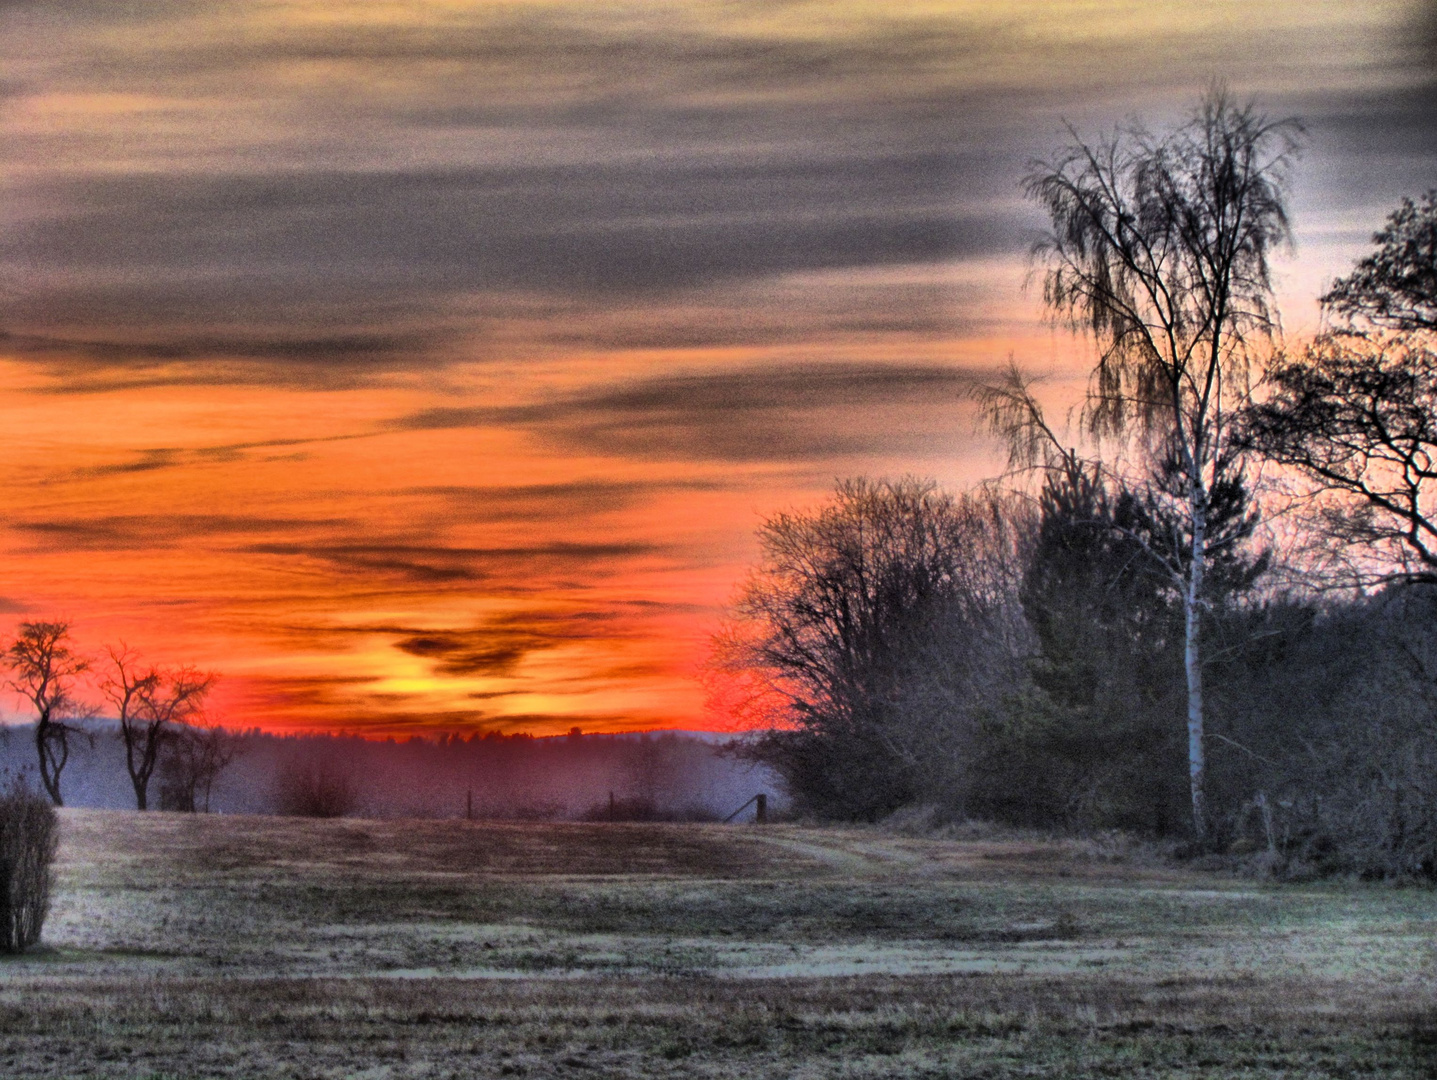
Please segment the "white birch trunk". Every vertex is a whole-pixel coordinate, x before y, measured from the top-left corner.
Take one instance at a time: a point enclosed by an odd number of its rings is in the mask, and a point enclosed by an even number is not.
[[[1205,789],[1204,714],[1203,681],[1200,640],[1203,584],[1205,567],[1205,537],[1207,522],[1206,492],[1200,478],[1190,480],[1190,508],[1192,523],[1192,546],[1190,567],[1184,595],[1185,635],[1185,669],[1188,695],[1187,712],[1189,775],[1194,831],[1198,842],[1207,840],[1208,828]]]

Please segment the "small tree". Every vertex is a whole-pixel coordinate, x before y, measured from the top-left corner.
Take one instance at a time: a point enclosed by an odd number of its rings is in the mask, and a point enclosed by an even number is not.
[[[61,775],[69,757],[69,736],[81,730],[69,722],[78,710],[73,693],[75,679],[89,669],[90,662],[76,653],[71,646],[70,623],[61,620],[22,622],[16,637],[4,653],[5,660],[12,674],[5,685],[29,701],[36,713],[35,739],[41,782],[55,806],[62,806]]]
[[[111,673],[102,688],[119,713],[119,736],[125,745],[125,766],[135,790],[135,808],[147,811],[149,804],[149,779],[160,761],[161,748],[172,737],[178,737],[178,727],[189,724],[201,710],[214,682],[214,675],[204,675],[192,668],[176,668],[166,672],[156,668],[141,669],[134,651],[123,644],[109,650]]]
[[[187,667],[168,671],[142,667],[137,653],[122,643],[106,649],[110,663],[108,674],[101,685],[102,692],[115,708],[126,753],[126,763],[139,811],[148,809],[148,785],[160,759],[162,747],[176,731],[176,726],[186,724],[200,711],[215,677]]]
[[[1293,120],[1274,123],[1214,90],[1189,122],[1160,138],[1135,125],[1094,146],[1080,140],[1028,174],[1024,189],[1048,214],[1052,228],[1034,247],[1034,258],[1047,267],[1043,299],[1055,318],[1094,336],[1100,349],[1085,419],[1096,434],[1119,434],[1134,428],[1148,439],[1154,458],[1170,457],[1177,463],[1177,507],[1187,521],[1187,556],[1166,561],[1168,571],[1181,593],[1184,616],[1189,781],[1193,828],[1200,841],[1208,837],[1202,635],[1212,493],[1222,462],[1231,468],[1230,413],[1245,397],[1253,344],[1273,332],[1269,252],[1290,237],[1285,201],[1288,174],[1300,130]]]
[[[58,841],[58,820],[52,803],[36,793],[21,779],[16,779],[0,797],[0,952],[17,953],[37,943],[49,910],[53,863]]]

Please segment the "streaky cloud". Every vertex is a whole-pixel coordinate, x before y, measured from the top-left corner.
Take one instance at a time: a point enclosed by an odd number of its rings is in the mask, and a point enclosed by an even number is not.
[[[653,377],[528,405],[432,407],[394,420],[400,430],[439,430],[470,427],[507,426],[527,428],[560,443],[642,458],[689,458],[744,461],[820,459],[877,449],[893,441],[894,432],[871,426],[868,414],[874,407],[927,404],[932,408],[926,424],[951,424],[953,411],[962,408],[963,392],[987,371],[942,364],[809,364],[739,368],[716,372]],[[834,411],[850,413],[850,422],[841,427],[832,423]]]

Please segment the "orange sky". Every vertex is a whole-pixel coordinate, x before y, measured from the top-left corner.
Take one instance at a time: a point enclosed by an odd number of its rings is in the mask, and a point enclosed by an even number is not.
[[[1139,111],[1158,124],[1179,115],[1214,77],[1309,126],[1309,147],[1294,190],[1298,254],[1279,266],[1289,333],[1310,330],[1320,285],[1348,266],[1397,199],[1437,184],[1432,7],[1406,3],[641,3],[165,3],[147,7],[60,1],[0,7],[0,389],[4,519],[0,606],[9,619],[67,616],[85,649],[122,639],[158,663],[192,663],[222,673],[214,720],[276,729],[553,731],[715,726],[694,675],[722,609],[755,554],[752,531],[767,513],[815,502],[839,475],[918,473],[960,486],[998,467],[960,396],[965,382],[1015,357],[1069,399],[1081,383],[1082,347],[1041,326],[1022,257],[1037,220],[1017,191],[1027,160],[1058,148],[1064,117],[1091,133]]]

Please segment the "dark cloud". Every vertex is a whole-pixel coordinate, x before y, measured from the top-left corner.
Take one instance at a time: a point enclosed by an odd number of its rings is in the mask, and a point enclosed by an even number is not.
[[[238,549],[242,553],[314,560],[346,573],[373,577],[398,578],[425,585],[478,582],[489,575],[475,564],[474,553],[456,550],[437,545],[321,543],[261,543],[246,545]]]
[[[954,206],[954,164],[940,152],[806,161],[631,163],[564,167],[212,177],[166,175],[54,181],[43,199],[64,209],[0,234],[0,262],[28,268],[0,315],[30,332],[11,336],[10,346],[40,357],[60,352],[98,364],[229,358],[283,366],[362,367],[395,362],[438,350],[455,335],[456,309],[471,295],[589,296],[591,307],[665,296],[790,272],[928,262],[991,254],[1015,246],[1020,228],[1007,214],[962,215]],[[430,320],[429,329],[404,333],[365,322]],[[322,334],[314,324],[347,319],[361,324],[344,332]],[[212,329],[249,325],[253,331]]]
[[[433,674],[448,676],[511,676],[520,661],[533,652],[552,648],[571,637],[560,632],[562,628],[553,624],[537,626],[527,625],[518,620],[508,620],[506,624],[492,625],[472,631],[429,632],[401,639],[394,646],[405,653],[430,661]]]
[[[1377,93],[1352,92],[1307,94],[1301,103],[1283,102],[1295,111],[1300,110],[1309,132],[1309,152],[1296,171],[1298,256],[1311,261],[1314,248],[1331,251],[1322,288],[1370,251],[1371,238],[1403,197],[1414,197],[1437,185],[1437,82],[1436,78]],[[1301,228],[1305,222],[1313,230],[1304,238]]]
[[[450,95],[437,85],[430,90],[439,101],[402,102],[393,107],[408,118],[428,117],[436,123],[513,121],[533,108],[524,90],[542,90],[557,101],[566,116],[589,121],[622,105],[655,104],[681,94],[738,92],[744,97],[825,86],[838,97],[867,98],[873,86],[854,86],[868,79],[882,84],[900,70],[914,81],[943,72],[962,60],[1021,49],[1020,27],[987,25],[981,31],[960,17],[874,21],[871,34],[838,36],[763,34],[686,19],[682,6],[670,6],[669,19],[634,19],[583,10],[587,5],[530,9],[510,13],[477,5],[449,20],[398,25],[329,25],[315,31],[291,26],[284,35],[256,36],[247,41],[201,42],[157,56],[153,70],[171,77],[226,71],[262,73],[277,63],[351,63],[403,71],[417,64],[443,63],[450,74]],[[509,93],[466,99],[461,91],[493,86],[504,75],[511,79]],[[888,97],[902,92],[889,85]]]
[[[232,722],[243,724],[248,713],[290,721],[308,715],[314,728],[332,731],[339,728],[357,732],[372,731],[393,732],[411,729],[431,734],[439,730],[471,730],[485,721],[489,713],[478,707],[471,709],[421,708],[406,705],[397,695],[371,689],[374,680],[367,677],[326,676],[280,676],[250,675],[244,679],[241,712]]]
[[[663,494],[681,491],[720,490],[727,486],[721,481],[699,479],[623,480],[588,479],[563,483],[507,486],[477,485],[430,486],[405,489],[397,494],[435,497],[445,501],[447,519],[471,522],[555,522],[623,510]]]
[[[1168,115],[1216,75],[1262,94],[1265,85],[1321,128],[1323,102],[1343,93],[1323,171],[1360,175],[1373,147],[1400,169],[1426,168],[1433,153],[1432,4],[1416,4],[1400,24],[1349,16],[1351,34],[1325,9],[1304,22],[1273,3],[1254,3],[1231,26],[1164,8],[1135,33],[1127,5],[1086,11],[957,5],[944,11],[839,12],[825,31],[798,7],[765,6],[759,23],[745,5],[414,6],[411,18],[377,22],[202,2],[139,5],[77,1],[0,5],[0,58],[9,80],[0,109],[0,165],[7,173],[7,217],[0,239],[0,343],[88,387],[183,381],[345,382],[404,367],[505,355],[536,345],[673,347],[827,341],[857,334],[950,336],[973,329],[977,300],[951,285],[880,284],[828,311],[820,288],[800,295],[767,287],[796,276],[1019,257],[1035,215],[1016,195],[1024,162],[1061,141],[1061,117],[1093,129],[1134,110]],[[22,104],[51,98],[118,104],[81,122],[35,123]]]
[[[754,368],[649,379],[533,405],[513,407],[444,407],[424,410],[396,420],[394,426],[407,430],[441,429],[502,424],[526,428],[559,442],[622,455],[750,461],[812,459],[903,448],[929,439],[952,424],[965,392],[983,372],[939,364],[832,365]],[[880,411],[885,407],[902,407],[908,431],[894,431]],[[846,422],[835,423],[835,413],[846,415]]]
[[[131,460],[98,465],[77,467],[63,474],[66,479],[87,479],[146,472],[204,464],[236,462],[272,451],[289,451],[282,456],[288,459],[295,458],[294,449],[323,443],[340,442],[372,437],[372,432],[340,435],[258,440],[194,447],[161,447],[140,449]]]
[[[129,461],[105,465],[79,468],[73,471],[73,475],[80,477],[99,477],[147,472],[170,468],[178,464],[181,456],[178,451],[170,448],[155,448],[142,451],[137,457]]]
[[[992,200],[1007,197],[1003,109],[988,95],[944,88],[955,61],[995,48],[995,36],[950,19],[878,21],[873,33],[832,38],[756,33],[709,19],[627,18],[583,6],[503,15],[483,6],[385,26],[257,20],[246,35],[168,34],[157,28],[153,48],[91,28],[92,9],[76,7],[63,19],[43,6],[13,37],[36,93],[133,94],[258,109],[250,125],[218,123],[158,146],[161,162],[143,162],[147,131],[127,141],[129,164],[28,169],[16,189],[17,218],[0,233],[0,271],[8,279],[0,319],[20,354],[85,367],[170,364],[204,367],[218,380],[242,378],[233,360],[282,380],[285,368],[345,375],[462,355],[530,315],[543,336],[554,308],[569,307],[573,327],[600,315],[610,341],[640,338],[672,300],[792,273],[946,261],[1014,249],[1022,218]],[[752,295],[664,335],[696,341],[788,339],[801,313],[754,322]],[[952,326],[952,306],[891,296],[849,314],[935,326]],[[282,72],[322,68],[313,92],[299,97]]]
[[[1437,0],[1415,0],[1412,6],[1411,23],[1399,29],[1398,47],[1407,52],[1415,69],[1426,76],[1426,80],[1429,84],[1437,80]]]
[[[373,578],[395,579],[431,587],[487,581],[496,589],[523,588],[522,581],[557,568],[572,569],[662,552],[663,546],[645,542],[585,543],[560,542],[480,548],[409,543],[364,543],[319,541],[304,543],[264,542],[236,547],[237,553],[275,556],[316,561],[347,574]]]
[[[611,642],[640,636],[627,604],[610,609],[522,610],[493,615],[478,626],[462,628],[423,628],[377,625],[309,629],[308,634],[314,638],[388,636],[396,650],[427,662],[433,675],[448,677],[514,677],[522,661],[532,654],[579,642]],[[669,672],[662,662],[628,660],[576,675],[576,681],[591,689],[595,679],[635,679]],[[362,680],[346,679],[301,679],[292,684],[278,680],[270,680],[292,697],[312,695],[302,703],[333,694],[336,688],[349,692]],[[506,690],[469,694],[474,700],[493,700],[528,691],[528,687],[514,687]]]
[[[9,528],[32,538],[38,550],[138,550],[176,546],[201,538],[274,533],[287,533],[346,527],[354,523],[339,519],[305,519],[261,516],[174,514],[157,513],[153,515],[119,515],[10,522]]]

